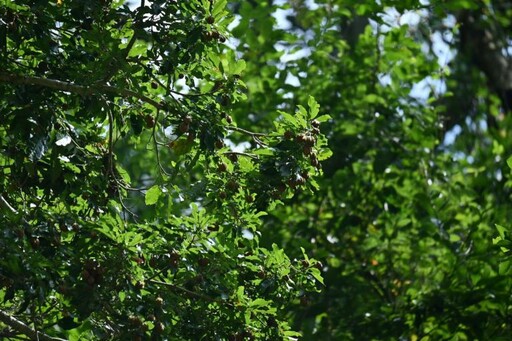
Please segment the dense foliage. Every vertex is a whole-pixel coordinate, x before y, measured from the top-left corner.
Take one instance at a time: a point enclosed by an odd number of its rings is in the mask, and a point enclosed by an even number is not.
[[[6,0],[0,7],[0,339],[230,340],[507,340],[512,336],[510,292],[512,288],[510,180],[512,85],[511,29],[512,3],[506,0],[402,1],[294,1],[158,0],[152,1]]]
[[[247,111],[253,113],[257,124],[268,124],[277,117],[268,110],[276,105],[289,109],[312,94],[332,119],[321,127],[328,137],[334,156],[322,164],[325,174],[318,192],[299,196],[267,217],[263,236],[273,236],[265,241],[281,243],[290,255],[299,255],[298,248],[303,247],[325,264],[324,273],[326,288],[306,307],[292,311],[294,325],[303,331],[304,339],[343,340],[493,340],[510,338],[511,298],[510,262],[492,242],[497,235],[496,224],[502,226],[499,246],[510,247],[510,170],[506,162],[512,151],[510,142],[511,74],[510,40],[512,3],[508,1],[381,1],[314,1],[295,1],[281,6],[286,23],[279,23],[270,16],[278,7],[241,3],[239,8],[240,22],[233,32],[240,42],[236,47],[248,64],[245,75],[249,91],[247,106],[236,111],[235,120],[243,120]],[[261,79],[261,75],[278,75],[275,80]],[[267,63],[280,57],[283,63]]]
[[[133,6],[117,1],[8,2],[2,6],[1,101],[2,230],[1,249],[2,321],[7,325],[2,337],[14,337],[20,333],[32,337],[36,332],[77,339],[139,339],[149,337],[179,339],[219,339],[238,338],[277,339],[291,336],[283,306],[319,289],[320,269],[305,254],[296,260],[288,258],[277,245],[259,246],[261,218],[283,198],[316,185],[312,177],[319,173],[319,161],[329,155],[317,125],[328,116],[318,117],[318,105],[312,97],[290,113],[281,112],[282,117],[272,129],[259,134],[236,126],[230,115],[231,108],[246,97],[241,76],[245,63],[224,45],[230,20],[223,1],[154,1]],[[231,134],[240,134],[252,145],[244,149],[229,145]],[[13,317],[27,328],[8,320]]]

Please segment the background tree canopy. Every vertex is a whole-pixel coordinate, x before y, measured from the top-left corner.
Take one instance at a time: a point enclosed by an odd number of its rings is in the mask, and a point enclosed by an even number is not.
[[[503,0],[231,1],[222,0],[156,1],[2,0],[0,10],[0,338],[43,340],[294,340],[510,340],[512,265],[510,258],[512,141],[510,137],[512,102],[512,2]]]

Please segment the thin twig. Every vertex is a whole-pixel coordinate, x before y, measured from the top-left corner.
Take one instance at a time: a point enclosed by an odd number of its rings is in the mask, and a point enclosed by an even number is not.
[[[262,133],[257,133],[246,130],[245,129],[234,126],[227,126],[229,127],[225,127],[229,130],[236,131],[247,135],[254,136],[266,136],[266,134]]]
[[[156,284],[162,285],[176,290],[181,291],[190,295],[207,301],[214,302],[221,304],[225,304],[229,306],[233,306],[230,302],[223,300],[218,299],[199,293],[195,292],[179,286],[169,283],[156,280],[150,280],[151,283]]]
[[[163,166],[160,160],[160,157],[158,145],[159,144],[156,137],[156,128],[158,124],[159,114],[160,116],[160,111],[157,111],[155,119],[155,123],[152,130],[152,134],[151,138],[153,141],[157,163],[160,171],[160,175],[163,179],[165,177],[161,174],[163,174],[166,176],[171,176],[171,174],[166,171]]]
[[[254,155],[242,152],[232,151],[228,151],[230,152],[225,152],[222,154],[227,155],[238,155],[248,157],[254,159],[258,159],[260,158],[256,155]]]
[[[12,207],[2,195],[0,195],[0,203],[10,210],[12,213],[17,214],[18,214],[17,210]]]

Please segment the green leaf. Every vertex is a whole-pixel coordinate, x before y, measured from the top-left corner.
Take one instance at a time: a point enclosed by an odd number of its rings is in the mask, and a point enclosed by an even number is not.
[[[215,0],[212,12],[212,16],[216,19],[220,18],[224,12],[227,2],[227,0]]]
[[[333,155],[333,152],[329,149],[326,148],[322,149],[318,155],[318,160],[321,161],[325,160],[329,158]]]
[[[508,167],[512,169],[512,156],[510,156],[507,160],[507,165],[510,166]]]
[[[297,118],[294,116],[287,113],[283,111],[278,111],[278,112],[282,117],[283,118],[282,122],[286,124],[289,124],[295,127],[299,127],[300,125]]]
[[[329,115],[323,115],[316,117],[316,120],[319,122],[325,122],[331,119],[331,116]]]
[[[246,64],[244,60],[240,59],[241,60],[237,60],[233,65],[232,63],[230,73],[234,75],[240,75],[245,68],[246,68]]]
[[[504,229],[506,228],[498,224],[495,224],[496,229],[497,229],[499,234],[502,239],[505,239],[507,229]]]
[[[158,200],[162,192],[159,186],[157,185],[155,185],[148,189],[145,195],[145,204],[148,205],[154,205]]]
[[[309,96],[308,100],[309,112],[309,119],[313,119],[318,115],[320,106],[319,105],[313,96]]]
[[[274,155],[274,154],[273,150],[265,148],[260,148],[253,151],[253,154],[258,155],[265,155],[270,156]]]
[[[315,268],[310,268],[310,272],[311,274],[316,280],[322,284],[324,284],[324,282],[323,278],[319,269]]]
[[[136,40],[136,41],[132,47],[129,52],[129,57],[135,57],[144,55],[148,49],[148,45],[147,42],[140,40]]]
[[[179,139],[173,143],[172,148],[176,154],[176,155],[180,156],[186,154],[191,151],[194,144],[193,141],[189,141],[188,139]]]
[[[269,306],[270,304],[270,302],[266,300],[259,298],[250,302],[249,306],[254,307],[260,307]]]

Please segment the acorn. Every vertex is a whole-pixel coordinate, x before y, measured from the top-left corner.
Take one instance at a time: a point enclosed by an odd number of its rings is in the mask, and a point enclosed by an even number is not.
[[[190,127],[189,128],[189,124],[187,122],[183,121],[184,122],[181,122],[178,129],[179,129],[179,132],[183,134],[188,132]]]
[[[308,145],[305,145],[302,150],[304,155],[307,156],[311,155],[313,150],[312,151],[312,147]]]
[[[140,326],[142,323],[141,319],[137,316],[132,315],[128,317],[128,319],[131,325],[136,326]]]
[[[286,190],[286,185],[283,183],[279,183],[276,188],[279,193],[284,193]]]
[[[171,261],[179,261],[180,259],[181,258],[179,253],[175,251],[174,251],[172,252],[171,252],[169,256]]]
[[[173,268],[177,268],[179,264],[179,259],[171,259],[170,262],[170,267]]]
[[[226,187],[230,190],[234,191],[238,189],[239,185],[234,179],[230,179],[226,184]]]
[[[207,31],[203,33],[203,35],[204,39],[208,42],[213,40],[213,35],[211,31]]]
[[[221,140],[216,140],[215,143],[215,147],[216,149],[220,149],[224,147],[224,142]]]
[[[186,124],[190,124],[191,123],[193,119],[192,120],[192,116],[188,115],[187,115],[183,118],[183,122],[188,123]]]
[[[218,171],[221,172],[225,172],[227,171],[227,167],[226,163],[222,162],[219,162],[217,166]]]
[[[222,95],[220,99],[220,104],[223,106],[228,106],[230,103],[230,97],[227,95]]]
[[[209,24],[213,24],[215,21],[214,17],[213,16],[209,16],[206,18],[206,22]]]
[[[31,238],[30,242],[31,246],[35,249],[39,248],[40,244],[40,242],[39,238],[35,237]]]
[[[198,260],[198,265],[201,267],[207,267],[209,264],[209,259],[204,257]]]
[[[307,306],[309,305],[309,301],[308,297],[304,296],[303,295],[300,299],[300,304],[303,306]]]
[[[234,153],[230,153],[229,155],[228,153],[228,157],[230,160],[231,161],[235,163],[238,161],[238,155]]]
[[[313,146],[315,144],[316,140],[313,136],[305,136],[304,141],[305,139],[304,143],[308,146]]]
[[[147,129],[148,128],[153,128],[155,125],[155,120],[153,116],[148,114],[148,115],[145,116],[145,121]]]
[[[179,253],[175,251],[173,251],[169,256],[169,263],[172,268],[177,268],[180,262],[180,258],[181,258]]]
[[[140,257],[136,256],[134,256],[133,255],[132,260],[138,264],[136,265],[140,265],[144,264],[144,259]]]
[[[162,322],[156,322],[154,326],[154,329],[155,333],[160,334],[164,331],[165,327]]]
[[[297,175],[295,181],[298,186],[301,186],[305,184],[306,182],[306,180],[302,177],[299,175],[298,177]]]
[[[65,223],[61,223],[59,226],[60,231],[64,233],[67,232],[68,232],[68,227]]]
[[[189,131],[187,137],[187,141],[189,142],[193,142],[195,140],[196,136],[195,132],[193,132]]]
[[[288,188],[289,187],[293,189],[295,189],[298,185],[298,184],[295,178],[289,178],[287,181]]]
[[[309,160],[311,161],[311,165],[317,168],[319,168],[319,164],[320,165],[318,160],[315,156],[313,159],[313,157]],[[314,155],[313,153],[312,156]]]
[[[306,136],[304,134],[301,134],[297,135],[295,139],[297,143],[305,143],[306,141]]]
[[[243,337],[242,340],[248,340],[250,341],[254,339],[254,337],[251,331],[247,330],[245,330],[244,332],[243,330],[242,337]]]
[[[164,301],[162,297],[158,296],[155,300],[155,304],[160,307],[162,306]]]
[[[158,258],[156,256],[152,256],[149,261],[149,266],[153,268],[156,268],[158,264]]]

